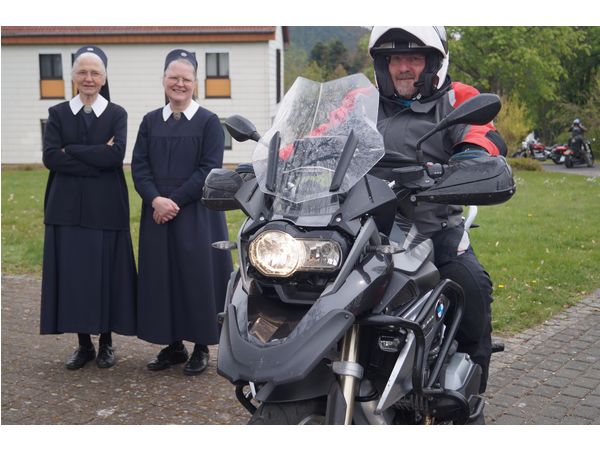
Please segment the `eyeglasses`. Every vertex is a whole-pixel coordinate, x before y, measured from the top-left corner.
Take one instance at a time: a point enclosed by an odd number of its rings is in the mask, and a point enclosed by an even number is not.
[[[192,86],[195,80],[185,78],[181,77],[177,77],[171,76],[172,77],[167,77],[167,79],[170,83],[177,84],[181,83],[185,85],[186,86]]]
[[[87,78],[89,75],[93,79],[97,80],[103,77],[104,74],[100,72],[96,71],[90,71],[80,70],[82,71],[77,71],[75,74],[77,78],[83,79]]]

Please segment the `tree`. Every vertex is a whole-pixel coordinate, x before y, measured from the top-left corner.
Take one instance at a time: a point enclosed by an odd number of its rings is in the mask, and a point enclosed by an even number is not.
[[[298,76],[301,76],[308,63],[308,55],[304,50],[292,44],[285,50],[285,62],[284,66],[285,70],[284,79],[284,88],[286,92],[289,89]]]
[[[451,59],[450,70],[452,78],[472,84],[481,90],[509,96],[515,94],[526,104],[536,128],[540,130],[542,139],[549,140],[556,130],[551,127],[553,111],[564,96],[565,81],[575,75],[566,69],[582,55],[589,54],[590,46],[585,41],[585,34],[572,27],[448,27],[449,34],[452,38],[449,43]]]
[[[313,48],[310,53],[310,60],[314,61],[321,66],[326,66],[326,63],[329,57],[328,53],[328,49],[326,45],[321,42],[317,42]]]
[[[494,123],[506,143],[508,156],[511,156],[528,133],[532,131],[533,127],[526,104],[521,101],[515,93],[511,97],[507,96],[502,96],[502,107],[498,115],[494,121]]]
[[[329,73],[333,73],[337,66],[342,65],[346,71],[350,67],[349,63],[348,52],[345,46],[338,38],[330,41],[326,44],[319,42],[311,49],[310,59],[316,62],[320,66],[324,68]]]

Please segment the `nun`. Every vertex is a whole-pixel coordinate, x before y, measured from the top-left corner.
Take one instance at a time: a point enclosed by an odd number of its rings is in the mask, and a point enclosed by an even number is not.
[[[195,101],[194,94],[198,64],[194,54],[188,50],[176,49],[167,54],[162,81],[167,104],[145,115],[140,126],[133,152],[132,171],[135,188],[142,199],[140,227],[138,281],[138,337],[149,342],[165,346],[147,366],[148,370],[156,371],[166,369],[173,365],[185,363],[183,373],[187,375],[198,375],[207,368],[209,354],[208,345],[217,344],[219,332],[217,314],[222,311],[228,281],[233,268],[230,253],[211,248],[212,242],[229,239],[224,213],[207,210],[200,201],[205,180],[211,169],[222,167],[224,148],[224,133],[218,117]],[[183,341],[193,342],[194,346],[190,357]]]
[[[74,98],[50,108],[43,141],[43,163],[49,170],[44,202],[45,239],[44,243],[40,329],[42,334],[78,333],[78,347],[66,363],[67,369],[77,370],[93,359],[99,368],[109,368],[115,364],[115,355],[112,343],[112,332],[127,335],[136,335],[136,272],[129,223],[129,209],[128,192],[123,170],[127,128],[127,113],[122,107],[111,102],[107,82],[107,57],[99,47],[85,46],[75,52],[71,78],[79,93]],[[98,355],[90,335],[99,335]]]

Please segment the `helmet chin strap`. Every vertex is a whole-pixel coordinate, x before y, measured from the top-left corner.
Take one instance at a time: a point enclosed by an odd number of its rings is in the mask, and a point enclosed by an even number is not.
[[[436,74],[432,73],[427,73],[423,72],[418,81],[414,83],[414,86],[418,88],[418,92],[421,96],[426,98],[432,95],[435,91],[439,80]]]

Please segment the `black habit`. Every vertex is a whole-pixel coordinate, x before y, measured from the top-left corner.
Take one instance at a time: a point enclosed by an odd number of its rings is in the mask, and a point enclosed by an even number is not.
[[[42,334],[72,332],[92,334],[115,332],[126,335],[136,335],[136,276],[133,250],[129,228],[129,210],[128,193],[122,166],[125,153],[127,126],[127,112],[121,107],[110,102],[98,117],[94,111],[86,115],[82,107],[75,115],[67,101],[49,108],[49,116],[44,135],[43,162],[50,171],[44,201],[45,226],[40,329]],[[113,146],[106,144],[114,136]]]
[[[224,134],[218,117],[200,106],[190,119],[183,113],[178,121],[171,115],[165,122],[162,108],[148,113],[141,123],[133,153],[132,171],[135,187],[143,200],[140,227],[138,293],[138,337],[156,344],[169,344],[181,340],[208,345],[217,344],[218,338],[217,313],[222,311],[228,282],[232,269],[231,254],[211,248],[212,242],[229,239],[224,213],[208,210],[200,202],[205,179],[211,169],[223,166]],[[159,225],[154,222],[152,200],[158,196],[170,198],[181,208],[174,219]]]

